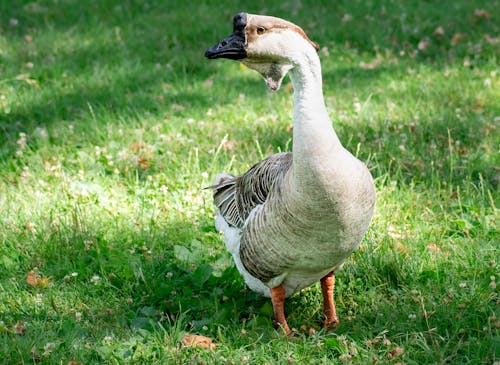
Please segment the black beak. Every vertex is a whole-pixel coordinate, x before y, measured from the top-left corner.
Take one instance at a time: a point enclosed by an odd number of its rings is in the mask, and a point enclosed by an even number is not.
[[[208,49],[205,53],[205,57],[210,59],[225,58],[236,60],[245,58],[247,55],[245,47],[246,43],[245,27],[246,25],[246,13],[238,13],[233,19],[233,34],[227,37]]]
[[[209,48],[205,53],[205,57],[211,59],[222,58],[226,58],[235,60],[242,59],[246,57],[245,43],[245,39],[237,34],[233,34],[219,42],[219,43]]]

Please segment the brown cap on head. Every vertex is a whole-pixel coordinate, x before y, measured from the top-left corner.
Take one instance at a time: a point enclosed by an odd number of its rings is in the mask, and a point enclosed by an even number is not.
[[[294,31],[297,33],[310,43],[314,48],[317,52],[319,50],[319,46],[316,42],[311,41],[302,28],[288,21],[276,17],[260,15],[250,14],[246,14],[246,30],[247,42],[250,42],[256,37],[263,31],[270,31],[278,29],[289,29]]]

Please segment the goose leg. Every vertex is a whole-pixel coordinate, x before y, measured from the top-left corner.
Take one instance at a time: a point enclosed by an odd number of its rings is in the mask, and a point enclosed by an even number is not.
[[[284,312],[285,294],[286,296],[285,288],[281,285],[270,289],[271,300],[273,305],[274,313],[274,325],[283,329],[288,336],[291,332],[288,326],[285,316]]]
[[[331,327],[335,328],[339,322],[336,312],[334,300],[333,295],[335,280],[334,272],[331,272],[321,279],[321,285],[324,301],[324,313],[325,317],[324,326],[326,328]]]

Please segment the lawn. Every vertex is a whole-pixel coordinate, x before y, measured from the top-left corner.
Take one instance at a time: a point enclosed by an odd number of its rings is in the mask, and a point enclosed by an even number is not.
[[[498,364],[500,360],[499,234],[500,134],[500,2],[484,0],[451,2],[372,0],[307,2],[303,1],[207,1],[196,3],[172,0],[39,0],[0,1],[0,364],[9,364],[327,364]],[[341,323],[336,331],[321,330],[322,298],[318,285],[294,295],[285,305],[289,323],[298,332],[290,340],[273,329],[271,302],[247,290],[213,225],[214,212],[208,187],[217,172],[242,173],[262,157],[291,148],[293,94],[287,78],[281,91],[269,92],[260,76],[235,62],[205,60],[204,50],[231,32],[232,15],[242,10],[282,17],[300,25],[321,47],[325,98],[332,121],[343,145],[367,164],[376,180],[377,211],[361,247],[338,273],[335,295]],[[209,349],[181,345],[185,333],[210,337],[217,346]]]

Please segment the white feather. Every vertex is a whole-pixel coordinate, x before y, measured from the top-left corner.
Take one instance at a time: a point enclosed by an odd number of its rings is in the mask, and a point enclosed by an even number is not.
[[[217,212],[215,222],[215,226],[218,231],[224,233],[225,241],[227,250],[232,254],[234,262],[239,272],[242,276],[246,284],[251,290],[270,298],[270,292],[269,287],[256,278],[249,274],[242,263],[240,257],[240,245],[241,229],[230,227],[218,210]]]

